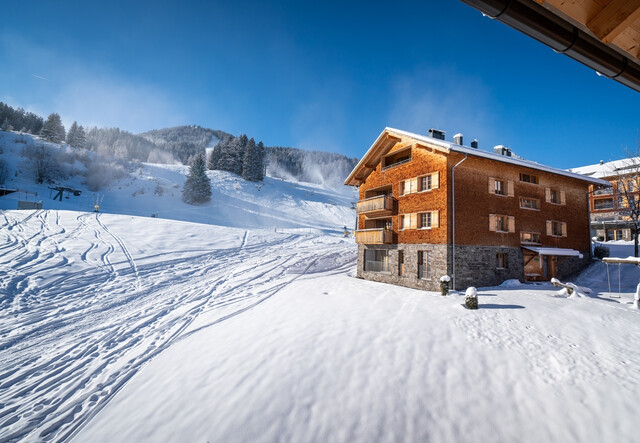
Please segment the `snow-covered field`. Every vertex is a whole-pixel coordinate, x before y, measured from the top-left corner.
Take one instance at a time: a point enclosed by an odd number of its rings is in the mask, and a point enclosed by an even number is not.
[[[356,249],[351,239],[296,230],[247,230],[127,216],[66,211],[5,211],[0,222],[0,271],[2,275],[0,325],[0,440],[156,441],[637,441],[635,407],[640,394],[639,312],[630,306],[639,272],[631,265],[623,269],[622,299],[610,298],[602,262],[586,272],[584,280],[601,284],[588,298],[565,298],[549,284],[480,289],[480,311],[467,311],[461,295],[444,296],[352,278]]]
[[[103,191],[102,213],[90,212],[93,196],[76,176],[61,185],[82,189],[83,195],[52,201],[47,187],[13,174],[7,184],[39,195],[45,210],[14,211],[20,193],[0,197],[0,349],[0,441],[158,442],[351,441],[533,442],[638,442],[635,407],[640,397],[640,311],[631,305],[640,272],[634,265],[610,266],[595,262],[573,283],[593,290],[588,296],[572,297],[548,284],[479,288],[480,310],[465,310],[461,294],[447,296],[355,279],[356,244],[342,235],[342,225],[352,227],[351,193],[269,178],[262,184],[247,183],[230,173],[210,172],[214,194],[210,204],[194,207],[180,202],[186,167],[143,164]],[[12,168],[22,167],[15,134],[0,133],[4,154]],[[631,245],[614,242],[611,255],[625,257],[631,254]]]

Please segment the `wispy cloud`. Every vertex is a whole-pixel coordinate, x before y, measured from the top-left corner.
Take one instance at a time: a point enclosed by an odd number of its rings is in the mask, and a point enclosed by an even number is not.
[[[481,146],[492,142],[501,135],[497,132],[498,122],[498,113],[491,110],[495,106],[489,88],[481,81],[471,74],[463,73],[449,67],[431,67],[414,71],[397,78],[392,82],[390,107],[388,119],[389,125],[419,133],[426,134],[429,128],[435,128],[447,131],[448,141],[456,133],[460,132],[465,134],[465,145],[475,138],[479,138]]]
[[[49,81],[50,81],[50,80],[46,78],[35,74],[30,74],[34,77],[42,80]]]
[[[124,77],[109,66],[90,64],[73,56],[58,53],[54,50],[33,43],[21,37],[1,35],[0,40],[7,57],[16,61],[12,74],[11,97],[14,101],[10,104],[28,109],[36,109],[45,116],[51,112],[59,112],[66,127],[75,120],[86,126],[95,126],[118,127],[133,132],[139,132],[160,127],[189,123],[188,114],[181,111],[177,102],[166,92],[143,79],[134,81]]]

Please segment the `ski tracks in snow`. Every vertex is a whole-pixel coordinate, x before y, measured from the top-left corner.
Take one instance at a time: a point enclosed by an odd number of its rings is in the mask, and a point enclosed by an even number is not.
[[[5,222],[0,229],[0,270],[7,273],[0,288],[0,441],[33,440],[59,441],[67,439],[100,410],[144,364],[176,341],[255,307],[297,279],[319,272],[344,272],[352,266],[354,257],[347,252],[350,248],[340,241],[320,242],[313,236],[273,234],[256,239],[246,231],[238,247],[185,254],[181,251],[163,251],[147,256],[134,257],[122,236],[118,235],[99,214],[85,214],[66,218],[64,228],[59,212],[37,211],[20,220],[15,213],[3,214]]]

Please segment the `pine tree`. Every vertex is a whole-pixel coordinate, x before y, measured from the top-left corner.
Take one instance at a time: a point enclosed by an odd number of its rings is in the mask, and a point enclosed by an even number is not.
[[[185,203],[192,204],[197,204],[206,202],[210,200],[212,194],[211,189],[210,181],[206,174],[206,170],[204,157],[200,152],[194,159],[191,165],[189,174],[185,182],[183,189],[182,198]]]
[[[253,138],[250,138],[247,143],[244,154],[242,173],[242,178],[249,181],[259,181],[255,178],[257,177],[255,164],[256,162],[257,147]]]
[[[72,125],[67,134],[66,143],[74,148],[82,149],[86,147],[86,135],[82,126],[77,125],[75,120]]]
[[[56,143],[60,143],[65,140],[65,129],[61,121],[60,115],[56,113],[51,113],[44,124],[40,132],[40,136],[46,140]]]
[[[70,146],[75,147],[76,145],[76,141],[78,126],[76,121],[74,121],[71,126],[66,136],[66,143]]]
[[[256,181],[261,181],[264,179],[265,165],[265,149],[264,145],[261,141],[257,144],[255,165],[256,169]]]
[[[1,127],[0,126],[0,130],[5,131],[9,131],[13,130],[13,128],[11,124],[9,122],[8,118],[5,118],[3,123]]]

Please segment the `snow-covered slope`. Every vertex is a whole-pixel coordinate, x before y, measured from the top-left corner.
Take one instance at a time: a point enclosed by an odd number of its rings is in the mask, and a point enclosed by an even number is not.
[[[212,183],[213,196],[211,202],[196,206],[189,205],[181,201],[182,186],[188,173],[188,167],[173,165],[140,164],[131,165],[125,176],[116,180],[106,188],[97,192],[88,192],[84,177],[74,176],[56,181],[56,185],[82,190],[80,197],[66,194],[62,201],[52,200],[57,192],[51,190],[49,184],[35,185],[25,159],[19,155],[24,146],[36,143],[45,143],[53,149],[62,149],[58,146],[37,140],[29,135],[22,135],[10,132],[0,132],[0,146],[3,152],[0,156],[8,162],[11,174],[4,187],[23,190],[0,198],[0,209],[17,209],[17,200],[43,201],[43,209],[91,211],[96,200],[100,203],[100,212],[144,216],[156,215],[161,218],[244,228],[288,228],[321,229],[325,231],[342,232],[344,226],[353,228],[355,216],[351,203],[357,199],[354,189],[345,187],[338,189],[313,184],[292,182],[268,177],[262,182],[257,183],[247,182],[234,174],[223,171],[207,171]],[[80,171],[83,165],[75,165]]]
[[[479,291],[480,310],[465,310],[461,295],[441,295],[352,278],[356,249],[352,239],[300,230],[266,230],[230,228],[132,216],[48,210],[44,211],[4,211],[0,219],[0,414],[0,441],[220,441],[368,441],[637,442],[635,406],[640,395],[639,311],[630,306],[638,271],[632,265],[622,268],[622,299],[610,298],[604,267],[597,263],[579,283],[600,283],[590,297],[568,298],[550,285],[484,288]]]

